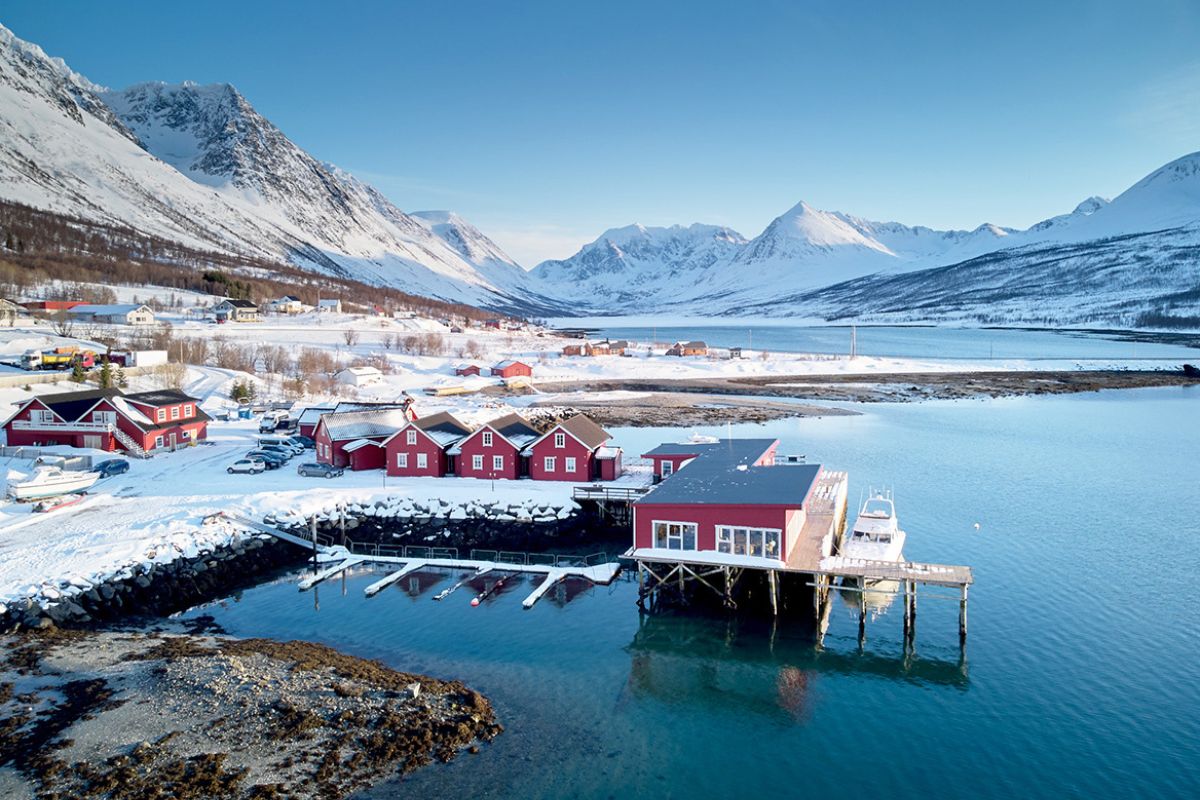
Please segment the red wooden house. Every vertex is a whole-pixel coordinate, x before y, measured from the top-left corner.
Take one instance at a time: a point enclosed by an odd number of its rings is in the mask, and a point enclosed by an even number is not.
[[[527,466],[521,452],[539,438],[540,434],[519,416],[515,414],[510,414],[485,424],[446,452],[455,458],[455,468],[457,476],[490,479],[516,479],[526,472]]]
[[[443,412],[411,421],[383,442],[387,475],[442,477],[455,472],[455,457],[447,453],[471,433],[471,429],[447,412]]]
[[[491,369],[492,376],[497,376],[506,379],[518,377],[528,377],[532,375],[532,368],[528,365],[522,362],[513,360],[507,360],[494,365]]]
[[[98,389],[84,391],[43,395],[24,401],[4,425],[9,446],[47,446],[58,445],[114,451],[122,450],[138,455],[190,445],[205,438],[209,416],[200,409],[197,399],[177,390],[161,390],[127,394],[118,389]]]
[[[642,557],[670,561],[672,557],[689,558],[700,552],[712,552],[729,556],[724,563],[738,563],[737,558],[750,557],[785,562],[801,533],[812,491],[822,473],[821,465],[807,464],[776,465],[774,454],[778,440],[725,440],[696,447],[699,452],[668,481],[663,482],[633,504],[634,546]]]
[[[466,363],[455,366],[455,375],[460,376],[477,376],[481,374],[481,369],[478,365]]]
[[[414,415],[410,408],[385,407],[351,411],[334,411],[322,415],[315,431],[316,452],[318,462],[356,470],[380,468],[384,466],[383,442],[412,419]]]
[[[579,414],[555,426],[525,448],[524,453],[528,459],[528,472],[531,479],[585,482],[595,480],[612,480],[620,474],[620,449],[605,447],[611,435],[585,415]],[[607,462],[607,468],[602,470],[603,462]],[[600,450],[616,452],[605,452],[601,458]]]

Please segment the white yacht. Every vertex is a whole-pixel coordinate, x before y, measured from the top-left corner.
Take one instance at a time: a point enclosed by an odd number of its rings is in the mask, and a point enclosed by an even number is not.
[[[878,491],[871,489],[850,532],[846,537],[838,554],[846,558],[856,558],[880,561],[901,561],[906,534],[899,528],[891,491]]]
[[[39,469],[31,478],[20,482],[9,481],[8,492],[9,496],[18,501],[35,500],[83,491],[91,487],[100,477],[98,472],[68,471],[52,466]]]

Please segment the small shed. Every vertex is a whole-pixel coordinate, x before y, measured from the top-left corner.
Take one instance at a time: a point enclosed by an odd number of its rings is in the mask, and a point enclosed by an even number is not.
[[[454,374],[460,376],[477,376],[481,374],[481,369],[478,365],[467,363],[463,363],[455,366]]]
[[[359,387],[377,384],[383,381],[383,375],[377,367],[367,366],[359,366],[357,367],[349,367],[338,372],[335,377],[338,383]]]
[[[532,374],[532,368],[528,365],[522,362],[514,360],[507,360],[494,365],[491,369],[491,375],[507,379],[518,377],[530,377]]]
[[[336,298],[330,299],[319,299],[317,309],[320,313],[342,313],[342,304],[340,299]]]
[[[597,479],[601,481],[609,481],[616,480],[623,473],[622,458],[622,451],[621,447],[603,446],[597,449],[595,456]]]
[[[382,442],[375,441],[368,439],[358,439],[345,444],[342,449],[347,458],[347,465],[351,471],[358,471],[372,469],[381,469],[385,467],[386,451]]]

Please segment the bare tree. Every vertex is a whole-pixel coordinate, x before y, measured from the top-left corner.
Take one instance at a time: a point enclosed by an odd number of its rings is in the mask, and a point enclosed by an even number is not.
[[[187,373],[187,367],[183,364],[175,362],[172,362],[160,365],[156,368],[156,375],[164,388],[177,389],[182,389]]]
[[[75,329],[75,322],[65,309],[54,314],[51,318],[52,328],[55,334],[61,337],[71,337]]]
[[[387,333],[383,335],[381,342],[383,347],[387,350],[393,350],[397,344],[397,338],[395,334],[391,333]]]
[[[343,331],[343,339],[347,347],[353,347],[359,342],[359,334],[357,330],[350,328]]]

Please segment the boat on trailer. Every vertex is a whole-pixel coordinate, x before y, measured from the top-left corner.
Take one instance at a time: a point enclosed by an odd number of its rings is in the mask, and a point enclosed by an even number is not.
[[[64,470],[58,467],[52,466],[39,469],[30,479],[8,485],[8,495],[16,501],[32,501],[86,491],[100,478],[100,473]]]
[[[899,527],[895,509],[894,499],[890,490],[878,490],[871,489],[851,530],[844,540],[840,552],[842,557],[878,561],[902,561],[906,534]]]

